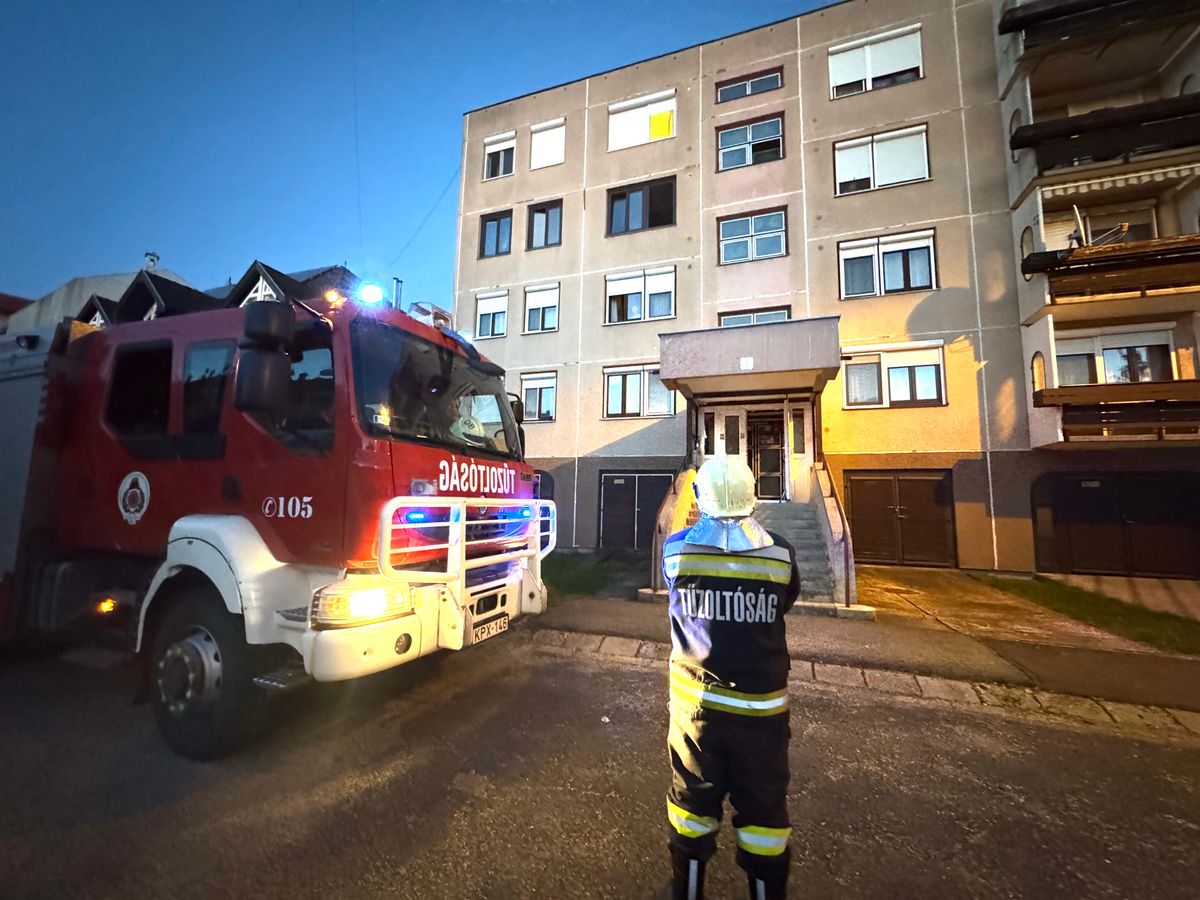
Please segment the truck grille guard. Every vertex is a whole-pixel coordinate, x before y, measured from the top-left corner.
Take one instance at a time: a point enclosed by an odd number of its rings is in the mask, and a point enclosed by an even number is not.
[[[387,579],[421,585],[469,585],[469,593],[476,594],[506,583],[511,576],[512,563],[523,560],[540,582],[540,562],[555,548],[557,539],[557,513],[554,501],[537,499],[450,498],[408,496],[390,499],[380,511],[379,570]],[[431,542],[408,540],[414,534],[435,539]]]

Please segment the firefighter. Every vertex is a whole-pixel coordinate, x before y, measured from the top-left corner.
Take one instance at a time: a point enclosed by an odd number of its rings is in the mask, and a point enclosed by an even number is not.
[[[670,723],[668,743],[673,779],[667,798],[673,900],[699,900],[703,895],[704,867],[713,854],[725,796],[730,799],[737,842],[737,863],[747,874],[751,900],[778,900],[785,897],[790,858],[790,830],[787,806],[789,722],[786,684],[789,665],[783,617],[799,596],[799,575],[792,546],[750,517],[756,504],[754,477],[743,459],[734,457],[718,457],[702,464],[693,484],[701,517],[697,524],[668,538],[664,547],[664,570],[668,587],[673,646],[670,662]]]

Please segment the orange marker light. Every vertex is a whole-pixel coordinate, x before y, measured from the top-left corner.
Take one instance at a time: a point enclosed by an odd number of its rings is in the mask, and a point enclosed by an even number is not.
[[[100,601],[96,607],[97,612],[103,615],[107,615],[113,613],[117,607],[117,602],[114,598],[108,597]]]

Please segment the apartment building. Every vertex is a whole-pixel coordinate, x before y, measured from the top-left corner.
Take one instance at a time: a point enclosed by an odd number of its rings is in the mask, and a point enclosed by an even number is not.
[[[647,548],[678,473],[716,454],[744,454],[755,471],[764,516],[808,536],[832,572],[811,594],[849,599],[854,561],[1027,571],[1097,571],[1198,576],[1200,398],[1194,368],[1200,269],[1200,93],[1200,12],[1192,2],[1039,2],[1001,5],[997,0],[847,0],[816,11],[472,111],[465,115],[455,298],[456,326],[509,371],[510,390],[524,398],[527,451],[559,505],[562,544]]]

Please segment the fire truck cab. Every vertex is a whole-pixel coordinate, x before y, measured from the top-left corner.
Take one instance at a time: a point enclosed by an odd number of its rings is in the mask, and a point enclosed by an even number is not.
[[[1,561],[0,634],[7,602],[9,635],[71,634],[99,621],[120,627],[146,666],[146,685],[161,733],[176,751],[195,758],[215,758],[248,735],[265,694],[308,680],[333,681],[367,675],[443,649],[460,649],[502,632],[516,616],[544,611],[546,596],[540,563],[556,544],[555,505],[535,497],[534,473],[522,458],[519,403],[505,393],[503,372],[453,333],[431,327],[387,306],[359,304],[348,291],[329,288],[317,296],[294,296],[116,324],[95,331],[77,322],[47,334],[0,337],[0,399],[20,393],[21,374],[40,394],[36,428],[14,429],[2,468],[26,472],[24,495],[0,525]]]

